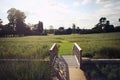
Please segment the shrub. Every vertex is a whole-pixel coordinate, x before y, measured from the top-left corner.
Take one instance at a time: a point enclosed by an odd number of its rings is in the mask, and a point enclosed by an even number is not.
[[[100,51],[95,52],[95,56],[93,57],[98,58],[120,58],[120,50],[116,48],[104,47],[99,50]]]

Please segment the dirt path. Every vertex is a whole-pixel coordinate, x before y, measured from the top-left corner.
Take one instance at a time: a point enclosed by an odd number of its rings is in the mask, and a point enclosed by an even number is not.
[[[85,75],[83,71],[81,69],[77,68],[69,68],[69,74],[70,80],[87,80]]]

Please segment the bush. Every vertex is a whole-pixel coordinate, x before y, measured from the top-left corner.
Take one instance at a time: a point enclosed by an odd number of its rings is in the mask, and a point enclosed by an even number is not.
[[[116,48],[104,47],[99,50],[100,51],[95,52],[95,56],[93,57],[98,58],[120,58],[120,50]]]

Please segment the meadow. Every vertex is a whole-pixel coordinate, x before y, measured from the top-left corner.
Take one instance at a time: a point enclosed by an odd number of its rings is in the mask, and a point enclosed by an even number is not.
[[[44,61],[46,62],[34,61],[11,61],[13,62],[7,61],[0,61],[0,80],[51,80],[51,75],[52,77],[51,72],[51,70],[49,62]]]
[[[54,76],[54,74],[51,69],[49,62],[49,50],[53,43],[57,43],[59,49],[58,53],[60,54],[58,55],[72,55],[72,49],[75,42],[82,48],[83,52],[83,56],[87,57],[98,58],[120,58],[120,33],[104,33],[100,34],[81,34],[63,35],[57,35],[39,36],[28,36],[22,37],[4,38],[0,38],[0,59],[17,59],[15,58],[22,59],[43,59],[43,60],[43,61],[21,61],[0,61],[0,80],[51,80],[51,76]],[[116,69],[114,70],[113,71],[114,65],[112,68],[110,64],[109,66],[100,68],[100,69],[108,78],[111,78],[108,80],[112,80],[120,77],[117,74],[117,78],[115,74],[118,73],[119,67],[117,67],[115,66]],[[91,78],[95,78],[92,76],[97,75],[95,71],[88,71],[87,69],[86,73],[87,71],[86,75]],[[110,74],[109,71],[111,70],[113,70]],[[44,61],[45,60],[47,60],[48,61]],[[116,65],[119,66],[119,65],[120,64]]]
[[[83,56],[91,57],[96,58],[110,58],[116,57],[120,58],[120,33],[104,33],[100,34],[81,34],[63,35],[57,35],[39,36],[29,36],[23,37],[5,38],[0,38],[0,57],[1,59],[6,58],[30,58],[35,59],[37,58],[44,59],[48,57],[49,50],[53,43],[57,43],[59,48],[59,55],[72,55],[72,49],[75,42],[82,48],[83,52]],[[105,54],[107,55],[104,55]],[[112,54],[112,57],[111,56]],[[109,56],[111,57],[108,57]]]

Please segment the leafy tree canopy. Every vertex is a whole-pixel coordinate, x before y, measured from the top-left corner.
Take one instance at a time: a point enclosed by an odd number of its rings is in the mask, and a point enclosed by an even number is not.
[[[12,8],[7,11],[8,15],[7,17],[10,23],[15,23],[17,21],[15,20],[20,20],[24,22],[25,17],[26,19],[25,13],[21,11],[14,8]]]

